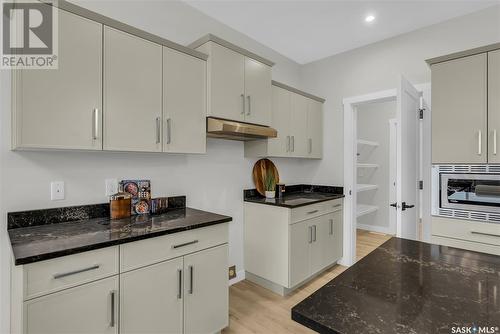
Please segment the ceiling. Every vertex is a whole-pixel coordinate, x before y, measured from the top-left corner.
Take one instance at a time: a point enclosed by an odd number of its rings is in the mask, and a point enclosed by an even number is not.
[[[430,0],[424,1],[408,0],[364,1],[355,0],[349,1],[325,0],[321,1],[291,0],[239,0],[235,1],[185,0],[188,4],[215,19],[250,37],[301,64],[310,62],[398,35],[453,18],[477,11],[496,4],[500,4],[500,0]],[[375,20],[370,23],[365,22],[366,15],[375,15]]]

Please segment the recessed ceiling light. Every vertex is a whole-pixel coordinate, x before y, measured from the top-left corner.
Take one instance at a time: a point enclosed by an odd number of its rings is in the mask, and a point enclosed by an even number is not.
[[[373,15],[368,15],[365,17],[365,21],[369,23],[374,21],[375,20],[375,16]]]

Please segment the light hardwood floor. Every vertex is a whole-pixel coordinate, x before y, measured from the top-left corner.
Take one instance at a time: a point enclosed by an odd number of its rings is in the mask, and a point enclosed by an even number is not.
[[[222,331],[223,334],[270,333],[314,333],[314,332],[299,324],[291,320],[291,308],[338,275],[344,271],[346,267],[338,265],[329,269],[308,283],[302,286],[289,295],[285,297],[280,296],[246,280],[230,286],[230,314],[229,327]],[[368,254],[392,236],[360,230],[357,230],[357,258],[358,260]]]

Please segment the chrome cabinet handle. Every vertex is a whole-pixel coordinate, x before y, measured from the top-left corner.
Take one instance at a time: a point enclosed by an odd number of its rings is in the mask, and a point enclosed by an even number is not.
[[[291,136],[291,151],[294,152],[294,147],[295,149],[294,144],[294,136]]]
[[[247,97],[248,102],[248,106],[247,115],[250,115],[251,113],[251,97],[249,94]]]
[[[115,294],[116,296],[116,291],[114,290],[110,292],[111,302],[111,314],[110,327],[115,327],[115,311],[116,307],[115,306],[116,301]]]
[[[170,144],[171,142],[171,118],[168,118],[167,121],[167,144]]]
[[[69,276],[77,274],[84,272],[98,269],[101,266],[98,264],[94,264],[96,265],[92,265],[92,266],[63,273],[57,273],[53,275],[54,280],[55,279],[58,279]]]
[[[307,212],[307,214],[313,214],[318,212],[320,210],[314,210]]]
[[[496,155],[497,155],[497,130],[495,130],[497,129],[493,130],[493,154]]]
[[[312,232],[312,226],[310,226],[308,227],[309,237],[309,243],[312,243],[313,239]]]
[[[480,130],[478,130],[478,155],[482,155],[482,131]]]
[[[316,225],[313,225],[314,237],[313,241],[316,242],[317,238],[316,237],[317,228]]]
[[[285,137],[287,138],[286,148],[286,152],[289,152],[290,150],[290,136]]]
[[[245,112],[245,95],[243,94],[239,95],[241,96],[242,102],[242,109],[241,114],[243,114],[244,116]]]
[[[156,144],[159,144],[161,141],[161,121],[160,117],[156,117]]]
[[[98,138],[97,134],[99,130],[99,124],[98,115],[99,111],[98,108],[94,108],[93,110],[92,117],[93,124],[92,125],[92,138],[93,140],[97,140]]]
[[[309,154],[313,153],[312,152],[312,138],[309,138]]]
[[[189,267],[190,277],[190,281],[189,294],[193,294],[193,282],[194,268],[191,264]]]
[[[343,204],[337,204],[335,205],[331,206],[334,208],[335,208],[339,207]]]
[[[190,245],[198,243],[198,240],[194,240],[192,241],[180,244],[174,245],[171,247],[174,249],[179,248]]]
[[[180,299],[182,298],[182,269],[179,269],[177,270],[178,274],[178,291],[177,298]]]
[[[487,233],[474,231],[469,232],[472,234],[474,234],[488,236],[495,237],[499,237],[500,239],[500,235],[498,234]]]
[[[328,220],[330,221],[330,235],[333,235],[333,226],[334,220],[332,219]]]

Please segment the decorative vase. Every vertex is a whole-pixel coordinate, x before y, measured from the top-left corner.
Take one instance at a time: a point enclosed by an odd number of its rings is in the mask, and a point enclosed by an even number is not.
[[[265,191],[265,197],[270,199],[275,198],[275,191]]]

